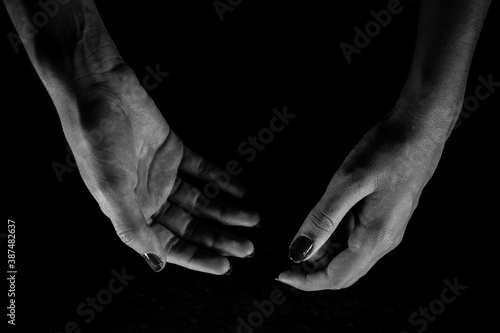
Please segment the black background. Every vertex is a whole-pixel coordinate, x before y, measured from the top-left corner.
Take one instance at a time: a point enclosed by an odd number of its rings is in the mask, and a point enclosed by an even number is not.
[[[23,49],[16,55],[7,38],[2,39],[3,74],[2,107],[7,131],[6,188],[8,218],[16,221],[16,329],[43,332],[62,332],[66,323],[74,320],[84,332],[236,332],[238,315],[245,318],[256,308],[251,302],[266,300],[273,289],[281,288],[287,300],[254,332],[416,332],[407,319],[414,311],[440,296],[444,279],[457,280],[469,287],[427,328],[426,332],[483,332],[493,323],[496,283],[496,201],[493,179],[498,167],[496,156],[498,124],[492,120],[493,110],[498,111],[498,92],[484,102],[452,135],[436,173],[426,188],[401,245],[381,260],[362,280],[344,291],[307,293],[292,290],[273,279],[290,264],[287,254],[289,243],[311,208],[320,198],[336,168],[365,132],[392,108],[405,81],[414,44],[419,3],[403,1],[403,12],[392,17],[392,22],[348,65],[338,45],[343,41],[352,44],[355,26],[362,27],[371,20],[370,11],[386,8],[387,1],[357,1],[337,3],[245,0],[220,21],[211,1],[125,2],[98,1],[99,11],[123,57],[141,79],[147,74],[146,65],[171,73],[151,94],[170,125],[188,146],[221,166],[233,158],[242,162],[243,171],[239,179],[247,186],[248,196],[242,204],[260,212],[262,228],[236,231],[254,241],[257,251],[254,259],[232,259],[233,274],[219,278],[168,265],[160,274],[153,273],[135,252],[123,245],[83,183],[76,168],[59,182],[51,165],[55,161],[65,164],[67,146],[56,111]],[[473,94],[480,75],[499,81],[498,66],[498,3],[494,3],[486,20],[471,67],[467,94]],[[240,143],[269,125],[273,108],[283,109],[299,116],[248,164],[236,149]],[[77,305],[106,288],[114,270],[124,269],[136,278],[88,325],[75,311]],[[1,9],[3,35],[14,29],[5,11]]]

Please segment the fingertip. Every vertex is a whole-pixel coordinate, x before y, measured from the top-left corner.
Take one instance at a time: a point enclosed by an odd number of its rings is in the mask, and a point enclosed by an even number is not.
[[[275,280],[279,282],[287,285],[292,286],[291,281],[288,275],[290,274],[288,273],[290,272],[286,271],[279,274],[279,275]]]
[[[249,258],[253,256],[255,252],[255,248],[253,243],[249,240],[245,239],[237,239],[230,243],[228,243],[228,247],[232,249],[233,250],[229,252],[234,256],[241,258]]]
[[[244,198],[246,195],[246,189],[243,185],[237,184],[238,185],[233,185],[231,193],[233,196],[239,199]]]
[[[217,265],[217,267],[212,273],[212,274],[219,275],[229,275],[232,271],[232,266],[227,258],[221,256],[217,258],[218,262],[220,259],[219,265]]]
[[[247,254],[246,258],[252,258],[255,254],[255,248],[254,246],[252,251],[248,256]]]
[[[254,213],[255,226],[257,226],[260,222],[260,215],[259,213],[254,211],[253,213]]]
[[[280,273],[276,279],[280,281],[280,282],[284,282],[282,281],[286,280],[287,275],[288,271],[284,271]]]
[[[290,285],[283,281],[278,278],[275,278],[275,281],[282,283],[286,285],[290,286]]]
[[[254,227],[259,224],[260,220],[260,216],[257,212],[238,207],[232,207],[226,210],[231,217],[227,223],[234,225],[245,227]]]
[[[257,212],[253,211],[249,211],[247,214],[247,220],[250,227],[256,227],[259,225],[260,221],[260,216]]]
[[[243,209],[243,210],[240,211],[240,219],[246,221],[246,223],[247,225],[252,227],[256,225],[260,222],[260,216],[256,211]]]

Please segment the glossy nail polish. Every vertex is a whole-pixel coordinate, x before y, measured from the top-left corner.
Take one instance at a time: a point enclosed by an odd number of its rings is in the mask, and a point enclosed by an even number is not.
[[[299,236],[293,243],[289,251],[289,256],[292,261],[296,263],[303,261],[305,258],[311,251],[313,247],[313,241],[307,237],[305,236]]]
[[[161,271],[163,267],[163,263],[160,258],[156,255],[152,253],[144,253],[142,256],[153,270],[153,271],[157,272]]]

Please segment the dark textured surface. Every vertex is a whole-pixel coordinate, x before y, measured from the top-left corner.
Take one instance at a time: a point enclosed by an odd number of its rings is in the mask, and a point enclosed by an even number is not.
[[[201,4],[180,1],[161,6],[153,2],[125,4],[120,8],[107,2],[98,4],[107,26],[126,61],[135,69],[139,79],[146,75],[145,67],[161,64],[161,69],[172,74],[151,94],[171,126],[189,147],[221,165],[234,158],[244,160],[236,151],[239,143],[268,125],[273,109],[285,106],[298,117],[249,163],[243,163],[242,182],[248,186],[248,196],[242,203],[261,212],[262,228],[236,231],[254,240],[257,251],[253,259],[232,259],[233,274],[217,278],[168,265],[160,274],[154,274],[136,253],[122,245],[74,169],[59,184],[50,163],[66,161],[65,141],[54,107],[23,52],[15,55],[4,38],[6,59],[2,110],[7,117],[7,212],[17,224],[18,298],[18,327],[26,331],[61,332],[70,320],[85,332],[236,332],[239,316],[246,319],[256,309],[253,302],[269,299],[272,290],[279,288],[287,299],[254,332],[417,332],[408,321],[409,315],[441,295],[445,280],[457,279],[469,287],[424,331],[429,332],[486,332],[493,321],[496,283],[497,203],[492,182],[499,170],[496,160],[498,124],[490,120],[498,107],[498,95],[487,99],[452,135],[438,170],[424,192],[401,245],[383,259],[358,283],[344,291],[303,293],[280,284],[273,279],[291,264],[287,255],[288,245],[308,212],[320,198],[336,168],[369,127],[389,112],[400,91],[411,60],[417,5],[411,4],[348,66],[337,44],[352,39],[354,26],[367,23],[370,10],[386,7],[386,1],[341,3],[337,8],[322,8],[322,3],[244,1],[221,24],[209,0]],[[499,53],[491,48],[498,26],[489,15],[473,62],[467,93],[473,93],[479,75],[493,74],[498,82],[500,75],[494,65]],[[135,279],[91,320],[76,313],[78,305],[107,287],[114,271],[123,269]],[[9,32],[12,28],[2,10],[2,26]]]

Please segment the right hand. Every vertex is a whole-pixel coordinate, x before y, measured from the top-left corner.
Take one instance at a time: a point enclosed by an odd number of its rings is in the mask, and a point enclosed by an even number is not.
[[[392,115],[381,121],[368,132],[351,152],[333,176],[322,198],[311,211],[295,236],[290,249],[290,257],[295,263],[306,261],[315,269],[307,272],[299,270],[290,270],[280,273],[278,280],[304,291],[335,290],[349,287],[366,274],[377,261],[395,248],[401,242],[408,223],[418,204],[420,196],[425,186],[435,171],[443,150],[448,127],[435,126],[430,128],[413,120],[413,117]],[[394,110],[400,110],[399,114],[428,114],[434,109],[424,109],[423,105],[430,105],[430,103],[420,102],[415,104],[403,103]],[[335,232],[341,223],[347,237],[347,248],[336,255],[334,237],[340,234]]]
[[[70,116],[62,117],[63,128],[74,155],[83,180],[105,214],[110,218],[118,235],[123,242],[143,256],[154,271],[160,271],[169,262],[194,270],[219,275],[228,273],[232,267],[225,256],[246,257],[253,255],[254,247],[250,241],[212,228],[200,221],[198,217],[209,218],[226,225],[252,227],[259,222],[258,214],[249,210],[228,205],[218,200],[209,200],[202,192],[187,182],[183,175],[187,175],[206,182],[212,182],[222,190],[236,197],[244,196],[244,188],[232,179],[223,179],[221,170],[187,148],[168,125],[153,101],[140,84],[132,70],[127,65],[119,65],[93,84],[75,85],[75,112],[58,112]],[[93,79],[83,77],[78,82],[87,82]]]

